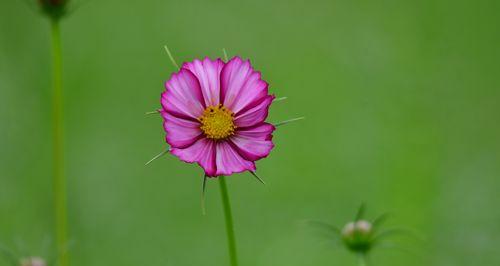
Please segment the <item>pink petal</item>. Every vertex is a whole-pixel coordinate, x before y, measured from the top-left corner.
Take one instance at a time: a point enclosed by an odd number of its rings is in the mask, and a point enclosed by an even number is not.
[[[166,90],[162,95],[161,103],[164,110],[176,116],[195,119],[201,116],[205,108],[204,103],[203,96],[201,92],[200,84],[194,74],[190,71],[186,69],[181,69],[178,73],[174,73],[166,83]]]
[[[163,126],[167,134],[166,136],[166,140],[169,145],[176,148],[183,148],[192,145],[202,134],[200,128],[200,124],[197,122],[176,117],[162,110],[161,113],[164,120]]]
[[[172,148],[170,152],[178,157],[183,161],[189,163],[193,163],[195,162],[203,168],[207,176],[216,176],[215,150],[216,142],[212,141],[205,138],[201,138],[192,145],[188,147],[183,149],[177,148]]]
[[[249,170],[251,171],[255,171],[255,165],[253,162],[246,160],[239,155],[234,149],[229,142],[225,141],[216,143],[216,176],[224,175],[228,176],[234,173],[237,173]]]
[[[269,123],[263,123],[249,128],[243,129],[237,129],[236,134],[260,140],[270,140],[272,139],[272,135],[273,131],[277,128],[275,126]]]
[[[274,94],[266,97],[260,102],[255,105],[249,105],[250,108],[241,112],[241,113],[236,115],[235,119],[235,123],[237,127],[250,127],[261,123],[267,118],[268,114],[269,107],[274,99]]]
[[[205,106],[214,106],[219,104],[220,96],[220,74],[224,65],[223,61],[219,59],[212,61],[208,57],[201,61],[197,59],[192,62],[185,63],[182,67],[189,70],[196,76],[200,83],[203,96],[205,104]]]
[[[233,57],[223,68],[221,74],[221,97],[224,105],[236,114],[250,104],[260,100],[268,94],[268,84],[261,79],[261,74],[253,69],[249,61],[244,61],[238,57]]]
[[[272,125],[267,123],[263,123],[257,126],[243,130],[238,130],[235,135],[231,137],[231,142],[234,143],[235,147],[240,155],[244,158],[251,161],[255,161],[268,156],[268,155],[274,146],[273,142],[271,141],[272,137],[272,133],[276,128]]]

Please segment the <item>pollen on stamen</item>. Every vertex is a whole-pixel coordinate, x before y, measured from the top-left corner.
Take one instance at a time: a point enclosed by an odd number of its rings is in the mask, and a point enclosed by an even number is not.
[[[197,118],[201,124],[200,128],[206,137],[210,139],[216,140],[220,140],[225,139],[233,135],[237,125],[234,124],[234,113],[225,107],[221,104],[219,104],[214,106],[210,106],[205,109],[201,117]]]

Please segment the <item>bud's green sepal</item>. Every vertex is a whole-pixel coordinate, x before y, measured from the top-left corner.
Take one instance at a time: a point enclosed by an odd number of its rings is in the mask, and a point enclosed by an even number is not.
[[[38,0],[39,3],[43,12],[52,19],[57,20],[64,16],[66,14],[67,8],[67,4],[70,0]]]

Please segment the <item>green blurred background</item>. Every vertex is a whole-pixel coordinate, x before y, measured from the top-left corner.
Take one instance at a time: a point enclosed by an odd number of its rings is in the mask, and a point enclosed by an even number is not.
[[[258,163],[259,174],[267,180],[267,186],[260,185],[248,174],[234,175],[229,180],[241,265],[357,265],[354,256],[324,240],[302,224],[305,219],[316,219],[341,225],[350,220],[361,202],[368,204],[368,218],[389,210],[393,214],[387,225],[412,227],[426,237],[423,242],[401,237],[398,245],[413,252],[385,249],[373,251],[372,265],[500,265],[500,179],[500,32],[499,1],[454,1],[450,0],[394,1],[304,1],[152,1],[89,0],[76,2],[77,9],[62,23],[66,144],[72,266],[117,265],[227,265],[226,242],[219,192],[215,179],[208,183],[207,216],[202,215],[200,205],[202,169],[182,162],[168,155],[146,167],[145,162],[166,147],[160,118],[143,114],[158,107],[164,81],[175,71],[162,47],[168,44],[179,62],[206,56],[220,57],[223,46],[232,54],[251,59],[277,96],[288,96],[288,100],[273,104],[269,121],[278,121],[302,115],[308,119],[279,128],[275,134],[276,147],[270,157]],[[43,254],[44,239],[52,235],[50,88],[50,38],[48,21],[23,1],[0,1],[0,242],[30,255]]]

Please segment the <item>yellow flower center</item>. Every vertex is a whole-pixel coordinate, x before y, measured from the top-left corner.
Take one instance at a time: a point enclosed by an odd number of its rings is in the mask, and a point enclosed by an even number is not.
[[[229,137],[234,134],[236,127],[234,123],[234,113],[225,107],[221,104],[215,106],[210,106],[205,109],[202,115],[198,120],[199,120],[201,124],[200,128],[207,138],[215,140],[220,140]]]

